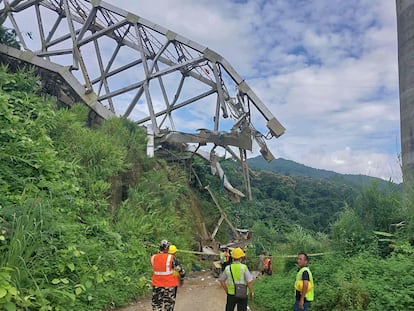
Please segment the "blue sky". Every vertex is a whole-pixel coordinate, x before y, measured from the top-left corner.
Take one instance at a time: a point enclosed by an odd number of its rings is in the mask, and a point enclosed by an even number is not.
[[[275,156],[299,162],[312,167],[350,174],[363,174],[401,182],[401,172],[399,163],[400,147],[400,125],[398,85],[398,66],[395,1],[385,0],[290,0],[257,1],[203,0],[144,0],[136,1],[108,0],[113,4],[150,20],[214,50],[227,59],[286,128],[286,133],[278,139],[274,139],[267,144]],[[249,156],[255,156],[258,150],[254,150]]]

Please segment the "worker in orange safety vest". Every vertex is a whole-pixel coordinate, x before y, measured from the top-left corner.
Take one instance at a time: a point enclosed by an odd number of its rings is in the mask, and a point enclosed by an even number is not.
[[[178,286],[179,280],[174,274],[174,270],[173,263],[174,255],[168,253],[170,243],[166,240],[161,240],[159,248],[160,252],[151,256],[151,264],[153,269],[152,280],[153,291],[152,292],[152,309],[155,311],[173,311],[174,309],[176,298],[176,287]]]
[[[272,269],[271,254],[270,256],[265,258],[264,261],[264,273],[268,275],[272,275]]]

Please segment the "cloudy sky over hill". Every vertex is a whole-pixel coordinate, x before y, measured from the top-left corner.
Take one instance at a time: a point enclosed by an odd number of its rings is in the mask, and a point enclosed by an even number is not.
[[[267,0],[212,0],[142,0],[138,1],[108,0],[113,4],[150,20],[214,50],[227,59],[286,128],[286,134],[268,144],[275,156],[299,162],[312,167],[331,170],[342,173],[371,175],[400,182],[401,178],[399,163],[400,149],[397,42],[395,1],[385,0]]]

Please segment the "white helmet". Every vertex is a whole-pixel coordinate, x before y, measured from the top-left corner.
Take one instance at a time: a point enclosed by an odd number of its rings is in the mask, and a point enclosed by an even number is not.
[[[163,239],[160,243],[160,250],[165,250],[169,247],[170,243],[169,241],[164,239],[164,241]]]

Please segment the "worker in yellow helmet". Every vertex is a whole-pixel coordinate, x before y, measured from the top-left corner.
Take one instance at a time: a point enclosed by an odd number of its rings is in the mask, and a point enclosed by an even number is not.
[[[169,246],[168,253],[171,254],[175,255],[177,251],[177,247],[174,245],[172,244]]]
[[[293,309],[295,311],[308,311],[309,307],[311,303],[314,299],[314,286],[313,277],[311,272],[308,266],[309,259],[307,253],[299,253],[297,257],[298,272],[297,273],[295,283],[295,297],[296,295],[295,303]]]
[[[173,273],[173,275],[177,277],[179,281],[179,286],[182,286],[184,283],[184,278],[186,273],[184,269],[179,261],[176,256],[177,248],[175,245],[171,244],[169,247],[168,252],[169,254],[173,255],[173,261],[172,265],[174,270]],[[176,290],[177,292],[177,288],[176,286]]]
[[[237,311],[246,311],[247,309],[248,296],[249,292],[252,299],[254,298],[253,285],[252,287],[253,278],[247,266],[241,262],[245,255],[244,251],[240,248],[235,248],[232,253],[233,262],[229,265],[224,270],[219,278],[220,283],[227,295],[226,307],[226,311],[233,311],[237,304]]]

